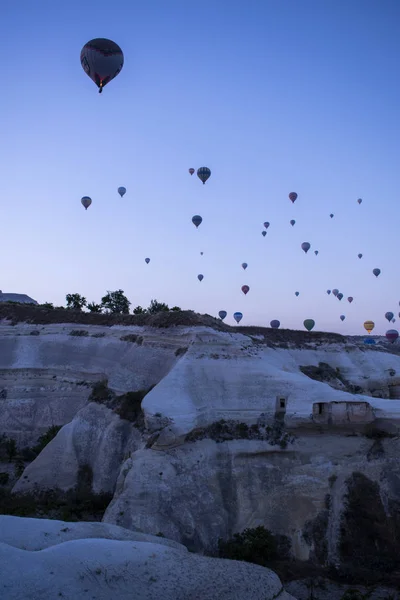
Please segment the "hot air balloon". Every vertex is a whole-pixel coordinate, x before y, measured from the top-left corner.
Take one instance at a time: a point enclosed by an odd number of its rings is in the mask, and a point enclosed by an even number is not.
[[[200,282],[202,281],[204,277],[203,274],[199,274],[197,277]]]
[[[394,343],[397,339],[399,337],[399,333],[398,331],[394,329],[390,329],[385,334],[387,339],[392,343]]]
[[[147,264],[149,264],[150,260],[150,258],[145,258],[146,265]]]
[[[364,344],[371,345],[375,345],[376,343],[374,339],[372,338],[368,338],[364,339]]]
[[[330,218],[333,218],[334,216],[334,215],[332,212],[330,215]]]
[[[297,290],[295,293],[296,298],[297,297],[299,296],[299,292]]]
[[[336,298],[339,293],[339,290],[335,288],[335,289],[332,290],[332,293]]]
[[[301,245],[301,247],[305,253],[307,253],[311,246],[310,243],[306,242],[303,242]]]
[[[292,219],[291,221],[290,219],[290,223],[293,227],[296,221]]]
[[[331,290],[329,288],[327,291],[328,296],[329,295],[331,294]]]
[[[359,260],[360,259],[361,259],[363,255],[360,253],[358,255]]]
[[[364,327],[367,331],[370,334],[373,329],[374,329],[375,325],[376,324],[372,321],[368,320],[369,321],[365,321],[363,325]]]
[[[262,233],[262,234],[264,238],[267,234],[267,232],[265,231],[260,232]]]
[[[220,319],[223,320],[226,318],[227,314],[227,312],[223,310],[222,310],[218,312]]]
[[[342,321],[346,320],[345,319],[345,315],[340,315],[341,322]]]
[[[117,190],[121,197],[123,197],[126,192],[126,188],[124,187],[119,187],[118,190]]]
[[[280,326],[280,321],[278,320],[272,320],[270,323],[271,328],[279,328]]]
[[[92,201],[90,197],[86,196],[85,196],[81,198],[81,202],[85,209],[86,210],[91,205]]]
[[[352,303],[353,299],[353,297],[348,297],[347,299],[349,303]]]
[[[380,275],[381,271],[379,268],[374,268],[372,272],[373,272],[373,273],[377,278]]]
[[[124,57],[121,48],[113,41],[103,38],[97,38],[90,41],[83,46],[80,56],[81,65],[87,74],[98,87],[100,94],[107,84],[118,75],[122,68],[124,63]]]
[[[395,314],[389,311],[385,313],[385,317],[389,322],[393,319],[394,315]]]
[[[199,215],[194,215],[192,218],[192,223],[198,228],[199,226],[202,222],[202,217]]]
[[[242,292],[246,295],[248,293],[249,289],[250,289],[248,285],[243,285],[241,288]]]
[[[202,182],[204,185],[208,179],[211,175],[211,171],[209,168],[205,167],[202,167],[197,170],[197,175]]]
[[[309,331],[311,331],[315,325],[315,321],[312,319],[305,319],[303,323],[304,327]]]
[[[202,256],[204,254],[201,250],[200,255]]]
[[[396,318],[394,318],[390,321],[393,323],[397,322],[396,321]]]
[[[362,203],[362,199],[360,198],[357,200],[358,204],[361,204]]]
[[[239,323],[243,317],[243,314],[240,312],[235,312],[233,316],[236,322]]]
[[[317,251],[316,249],[314,252],[315,255],[318,255],[319,253],[318,249]]]
[[[195,171],[195,169],[193,168],[189,168],[189,170],[188,170],[191,176],[192,175],[193,175]]]
[[[268,222],[264,222],[264,224],[263,224],[266,229],[268,229],[270,225],[270,223]]]
[[[338,301],[341,301],[343,297],[343,294],[339,292],[336,297],[340,300]]]
[[[289,198],[292,202],[293,203],[294,203],[298,196],[298,194],[294,192],[290,192],[292,193],[289,193]]]
[[[242,265],[241,265],[244,270],[248,267],[248,264],[246,263],[242,263]]]

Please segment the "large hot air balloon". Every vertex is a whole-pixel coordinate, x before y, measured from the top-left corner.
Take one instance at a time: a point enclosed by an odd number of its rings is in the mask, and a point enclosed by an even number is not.
[[[126,188],[124,187],[119,187],[118,190],[117,190],[121,197],[123,197],[126,192]]]
[[[193,168],[189,168],[189,170],[188,170],[191,176],[192,175],[193,175],[195,171],[195,169]]]
[[[394,315],[394,313],[389,311],[385,313],[385,317],[389,322],[393,319]]]
[[[327,291],[328,296],[329,295],[331,294],[331,290],[329,288]]]
[[[226,318],[227,314],[227,312],[223,310],[222,310],[218,312],[220,319],[223,320]]]
[[[335,288],[335,289],[332,290],[332,293],[336,298],[339,293],[339,290]]]
[[[270,224],[269,222],[264,222],[263,224],[266,229],[268,229],[270,225]]]
[[[373,329],[374,329],[375,325],[376,324],[372,321],[368,320],[369,321],[365,321],[363,325],[367,332],[370,334]]]
[[[301,245],[302,250],[306,253],[307,253],[311,246],[310,243],[306,242],[303,242]]]
[[[200,282],[202,281],[204,277],[203,274],[199,274],[197,277]]]
[[[145,258],[146,265],[147,264],[149,264],[150,260],[150,258]]]
[[[241,263],[243,264],[241,265],[244,270],[248,267],[248,264],[244,262],[245,263]]]
[[[353,297],[348,297],[347,299],[349,303],[352,303],[353,299]]]
[[[243,285],[241,288],[242,292],[246,295],[250,289],[248,285]]]
[[[357,200],[358,204],[361,204],[362,203],[362,199],[360,198]]]
[[[293,227],[296,221],[292,219],[291,221],[290,219],[290,223]]]
[[[80,56],[81,65],[87,74],[98,87],[100,93],[107,84],[118,75],[122,68],[124,63],[124,57],[121,48],[113,41],[103,38],[97,38],[90,41],[83,46]]]
[[[192,218],[192,223],[198,228],[199,226],[202,222],[202,217],[199,215],[194,215]]]
[[[380,275],[381,271],[379,268],[374,268],[372,272],[373,272],[373,273],[377,278]]]
[[[289,198],[292,202],[293,203],[294,203],[298,196],[298,194],[294,192],[290,192],[292,193],[289,193]]]
[[[197,170],[197,175],[202,182],[204,185],[208,179],[211,175],[211,171],[209,168],[205,167],[202,167]]]
[[[315,321],[312,319],[305,319],[303,323],[304,327],[309,331],[311,331],[315,325]]]
[[[85,196],[81,198],[81,202],[85,209],[86,210],[91,205],[92,201],[90,197],[86,196]]]
[[[267,231],[263,231],[261,232],[263,236],[264,237],[267,235]]]
[[[243,317],[243,314],[240,312],[235,312],[233,316],[236,322],[239,323]]]
[[[280,326],[280,321],[278,320],[272,320],[270,323],[271,328],[279,328]]]
[[[336,296],[339,301],[341,301],[343,297],[343,293],[339,292]]]
[[[341,322],[342,321],[346,320],[345,319],[345,315],[340,315]]]
[[[297,297],[299,296],[299,292],[297,290],[295,293],[296,298]]]
[[[387,339],[392,343],[394,343],[397,339],[399,337],[399,333],[398,331],[394,329],[390,329],[385,334]]]
[[[360,253],[358,255],[359,260],[360,259],[361,259],[363,255]]]

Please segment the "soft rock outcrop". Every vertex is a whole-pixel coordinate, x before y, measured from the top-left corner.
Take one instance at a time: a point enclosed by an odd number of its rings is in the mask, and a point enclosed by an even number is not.
[[[104,539],[80,539],[50,544],[44,550],[24,550],[0,541],[0,564],[2,597],[12,600],[35,600],[39,598],[62,598],[69,600],[86,597],[98,600],[131,600],[132,595],[143,600],[189,600],[193,598],[202,600],[296,600],[285,592],[277,575],[268,569],[247,563],[202,557],[191,554],[185,549],[166,545],[164,540],[152,541],[124,541]],[[30,526],[37,532],[37,523],[25,522],[28,540]],[[44,531],[49,528],[48,522],[42,522]],[[71,524],[66,522],[64,529],[69,529]],[[124,539],[133,534],[126,533]]]

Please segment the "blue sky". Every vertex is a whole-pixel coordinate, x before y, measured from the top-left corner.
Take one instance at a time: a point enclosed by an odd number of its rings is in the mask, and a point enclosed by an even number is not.
[[[51,0],[9,0],[3,12],[2,130],[0,150],[3,245],[0,288],[5,292],[27,293],[38,300],[64,304],[66,293],[78,292],[95,302],[108,290],[123,288],[134,306],[147,306],[152,298],[214,315],[224,308],[231,324],[234,311],[243,311],[243,324],[265,325],[277,317],[285,327],[301,328],[304,318],[315,318],[316,329],[362,334],[365,319],[376,321],[375,334],[390,328],[383,313],[400,311],[398,185],[400,136],[398,58],[400,50],[400,3],[396,0],[291,0],[203,1],[200,5],[182,0],[98,0],[58,2]],[[82,46],[94,37],[108,37],[122,47],[126,64],[100,96],[78,60]],[[210,166],[213,175],[205,185],[188,174],[188,167]],[[346,297],[341,302],[325,293],[336,286]],[[200,214],[204,220],[197,231],[191,222],[193,214]],[[79,202],[87,194],[94,202],[86,212]],[[299,247],[304,240],[312,244],[306,256]],[[272,223],[265,238],[261,235],[264,220]],[[116,192],[120,185],[129,190],[122,200]],[[294,206],[287,197],[290,191],[299,193]],[[244,283],[252,288],[245,297],[240,288]],[[373,277],[372,268],[381,268],[380,278]]]

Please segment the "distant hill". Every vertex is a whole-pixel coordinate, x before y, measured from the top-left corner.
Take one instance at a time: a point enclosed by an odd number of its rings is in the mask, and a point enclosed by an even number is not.
[[[0,302],[13,302],[27,304],[33,304],[37,305],[39,303],[38,302],[27,295],[25,294],[8,293],[4,293],[0,291]]]

